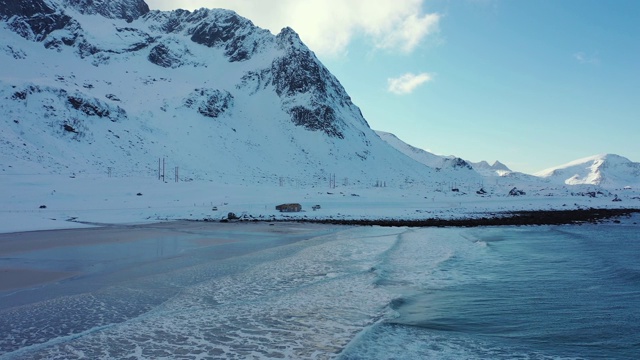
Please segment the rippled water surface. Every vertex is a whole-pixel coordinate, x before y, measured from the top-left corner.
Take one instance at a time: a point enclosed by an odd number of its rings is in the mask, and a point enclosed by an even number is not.
[[[640,227],[628,224],[545,227],[450,229],[420,229],[364,227],[337,227],[291,224],[218,224],[165,228],[140,240],[24,251],[0,258],[0,266],[78,272],[78,276],[41,287],[0,293],[0,359],[79,359],[83,358],[182,359],[312,358],[319,359],[600,359],[636,359],[640,353]]]

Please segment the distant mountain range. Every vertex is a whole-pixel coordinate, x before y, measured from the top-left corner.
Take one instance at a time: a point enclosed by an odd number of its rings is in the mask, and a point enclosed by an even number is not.
[[[498,161],[491,165],[485,161],[475,163],[464,160],[454,156],[443,156],[434,154],[412,146],[404,142],[391,133],[380,131],[375,131],[381,138],[399,151],[419,162],[438,170],[449,171],[472,170],[486,177],[498,176],[507,177],[516,176],[528,182],[539,182],[534,177],[547,182],[570,185],[594,185],[609,188],[622,188],[626,186],[640,185],[640,163],[634,162],[624,157],[613,154],[601,154],[577,160],[536,173],[532,176],[511,171],[507,166]]]
[[[115,176],[152,176],[160,166],[178,167],[184,180],[196,179],[235,183],[276,183],[286,181],[302,185],[324,184],[334,179],[353,184],[442,184],[455,182],[481,184],[488,178],[509,178],[530,183],[589,184],[604,186],[626,186],[639,183],[639,165],[619,156],[609,155],[585,159],[532,176],[513,172],[502,163],[470,162],[454,156],[439,156],[408,145],[390,133],[373,131],[340,83],[288,27],[275,36],[229,10],[151,11],[143,0],[0,0],[0,102],[0,174],[37,173],[78,174],[107,174]]]

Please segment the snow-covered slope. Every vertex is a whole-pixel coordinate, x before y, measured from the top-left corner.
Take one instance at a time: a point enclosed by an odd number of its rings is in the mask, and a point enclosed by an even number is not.
[[[284,179],[301,184],[326,183],[333,173],[339,180],[357,183],[433,181],[434,171],[394,150],[374,133],[339,82],[301,41],[293,29],[285,28],[276,36],[230,11],[202,9],[193,12],[178,10],[169,12],[153,11],[141,0],[10,0],[0,0],[0,64],[0,120],[3,130],[0,136],[0,173],[97,173],[115,176],[154,176],[158,170],[158,159],[165,158],[172,175],[176,166],[182,179],[205,179],[233,183],[276,183]]]
[[[590,185],[597,185],[608,188],[622,188],[626,186],[636,186],[640,184],[640,163],[633,162],[626,158],[615,154],[601,154],[573,161],[566,164],[548,169],[535,174],[537,176],[557,182],[573,185],[585,184]]]
[[[485,161],[474,163],[451,155],[449,156],[436,155],[427,151],[408,144],[391,133],[383,131],[375,131],[380,138],[399,151],[417,161],[439,171],[462,170],[474,170],[481,175],[486,177],[499,176],[505,176],[513,172],[505,165],[498,161],[491,165]]]
[[[460,158],[453,156],[442,156],[434,154],[406,143],[393,134],[388,132],[380,131],[376,131],[376,132],[380,138],[399,151],[415,160],[432,168],[442,170],[473,170],[472,166],[466,161]]]

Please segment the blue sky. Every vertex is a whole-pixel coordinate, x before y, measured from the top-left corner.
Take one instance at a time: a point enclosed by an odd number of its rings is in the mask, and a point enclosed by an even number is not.
[[[534,1],[496,0],[382,0],[374,2],[359,0],[187,0],[183,1],[149,0],[149,7],[159,9],[217,7],[229,8],[276,33],[284,26],[291,26],[341,82],[365,116],[372,128],[391,132],[410,144],[441,155],[455,155],[472,161],[499,160],[515,170],[531,173],[580,158],[602,153],[615,153],[640,162],[640,0],[538,0]]]

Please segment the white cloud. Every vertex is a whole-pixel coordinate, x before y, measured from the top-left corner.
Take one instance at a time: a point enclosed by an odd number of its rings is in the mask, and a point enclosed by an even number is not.
[[[396,78],[388,78],[388,91],[395,94],[402,95],[411,93],[419,86],[432,80],[433,76],[427,73],[421,73],[416,75],[412,73],[408,73]]]
[[[376,0],[375,3],[369,0],[203,0],[146,0],[152,9],[169,10],[179,8],[191,10],[202,7],[231,9],[248,18],[261,27],[269,29],[272,33],[277,33],[284,27],[289,26],[299,33],[302,39],[312,50],[321,55],[335,56],[344,54],[354,37],[362,36],[368,39],[374,47],[392,51],[396,50],[410,53],[428,36],[438,32],[441,15],[423,13],[422,8],[423,0]]]
[[[597,65],[600,63],[600,59],[595,55],[588,55],[583,52],[578,52],[573,55],[573,56],[579,63],[584,64],[588,64]]]

